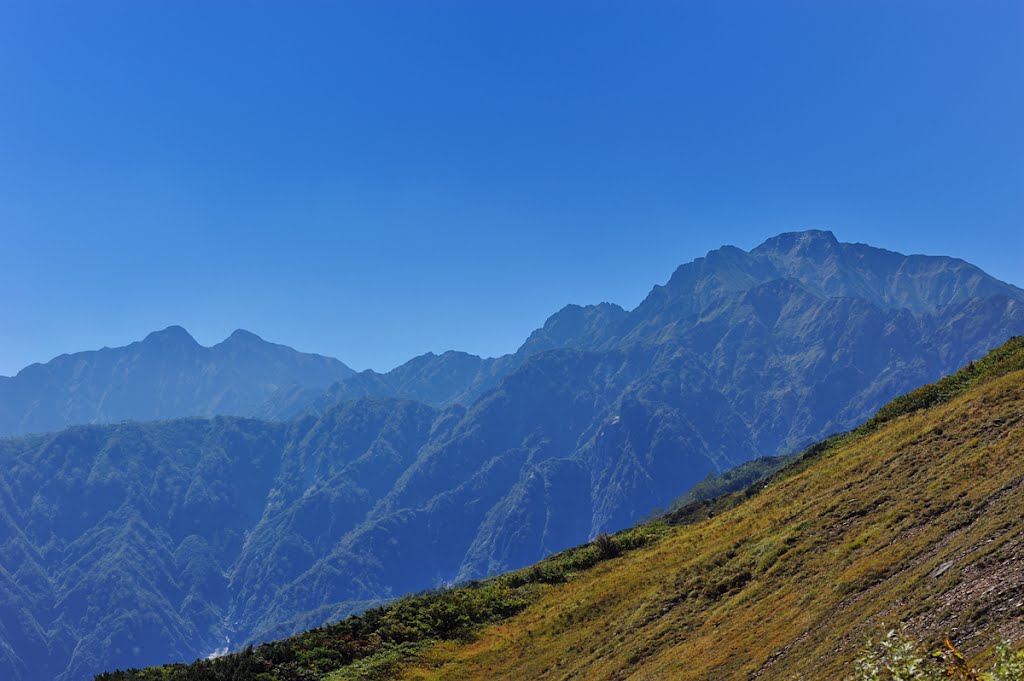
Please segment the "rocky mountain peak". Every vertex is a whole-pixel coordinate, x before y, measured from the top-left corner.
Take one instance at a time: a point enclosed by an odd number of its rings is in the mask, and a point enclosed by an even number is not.
[[[199,343],[183,327],[176,325],[171,325],[161,330],[152,332],[145,337],[142,342],[148,345],[168,347],[181,346],[192,346],[199,347]]]
[[[252,332],[242,329],[235,329],[222,343],[238,346],[249,346],[266,343],[263,338]]]
[[[833,232],[827,230],[812,229],[803,231],[785,232],[770,238],[751,251],[752,254],[776,252],[774,253],[798,253],[806,256],[825,253],[838,249],[840,243]]]

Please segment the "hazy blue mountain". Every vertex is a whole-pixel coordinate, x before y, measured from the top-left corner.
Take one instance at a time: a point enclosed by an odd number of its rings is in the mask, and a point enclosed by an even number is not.
[[[337,403],[368,396],[382,396],[414,400],[437,407],[459,404],[467,405],[498,385],[502,379],[521,365],[528,357],[541,351],[559,348],[587,347],[606,337],[609,329],[625,317],[627,313],[617,305],[603,303],[592,306],[569,305],[550,317],[543,327],[534,331],[516,353],[496,358],[483,358],[463,352],[449,351],[442,354],[427,353],[414,358],[387,373],[367,370],[341,380],[325,391],[308,388],[294,388],[278,392],[267,401],[256,415],[272,419],[288,419],[307,412],[320,412]]]
[[[443,579],[474,578],[524,564],[557,549],[585,540],[598,532],[629,526],[708,475],[753,457],[792,451],[823,435],[845,429],[867,417],[881,401],[942,372],[948,357],[965,351],[974,358],[973,342],[995,346],[1007,328],[1024,333],[1024,304],[994,297],[985,304],[962,303],[918,319],[902,311],[884,311],[856,299],[825,299],[785,286],[768,287],[727,306],[735,331],[715,327],[715,315],[695,329],[689,339],[720,338],[699,354],[672,343],[601,352],[562,349],[537,354],[463,414],[454,428],[422,448],[419,457],[367,519],[297,581],[282,589],[263,613],[311,610],[323,603],[364,599],[362,565],[371,560],[378,566],[374,574],[395,593],[428,587],[425,575]],[[758,311],[767,304],[785,311],[767,327]],[[965,343],[960,331],[965,325],[990,338]],[[254,631],[270,630],[273,621],[254,621]],[[834,337],[846,336],[838,348]]]
[[[296,351],[286,346],[270,343],[247,331],[237,330],[222,342],[209,348],[199,345],[182,327],[172,326],[127,346],[63,355],[43,364],[33,364],[12,377],[0,377],[0,435],[53,431],[73,424],[108,423],[129,420],[153,420],[188,416],[253,415],[275,394],[294,387],[323,391],[328,386],[355,373],[336,359]]]
[[[865,245],[839,242],[830,231],[811,230],[777,235],[749,252],[727,245],[678,268],[666,285],[656,287],[636,309],[628,312],[610,302],[587,306],[567,305],[530,335],[516,353],[497,358],[482,358],[458,352],[422,355],[387,373],[365,371],[336,383],[327,392],[307,389],[276,395],[256,415],[268,418],[290,418],[309,410],[320,410],[343,400],[372,395],[418,400],[439,407],[455,404],[469,405],[534,354],[546,350],[564,348],[603,350],[639,343],[662,343],[668,335],[703,324],[700,316],[764,284],[789,281],[805,292],[823,299],[854,298],[883,311],[902,310],[915,316],[934,315],[946,306],[992,298],[1024,301],[1024,291],[994,278],[963,260],[941,256],[905,255]]]
[[[468,404],[487,391],[495,387],[517,364],[514,357],[484,358],[462,352],[449,351],[439,355],[432,353],[421,355],[384,374],[371,371],[365,371],[335,384],[312,403],[314,409],[322,409],[342,401],[368,396],[384,396],[415,400],[438,407],[454,404]]]
[[[404,593],[520,566],[604,531],[628,526],[710,475],[754,458],[786,453],[861,421],[894,396],[951,371],[1024,330],[1024,293],[956,259],[898,254],[840,242],[824,231],[781,235],[748,252],[726,246],[680,268],[631,312],[611,305],[569,306],[556,313],[512,355],[488,360],[456,352],[418,357],[388,374],[360,373],[341,379],[329,388],[274,392],[279,404],[313,409],[287,422],[229,418],[83,427],[0,442],[0,674],[15,680],[57,677],[69,681],[103,669],[185,658],[297,631]]]
[[[865,245],[839,242],[831,232],[812,230],[804,232],[786,233],[772,238],[748,252],[732,246],[725,246],[678,268],[665,286],[656,286],[649,296],[631,313],[627,322],[611,330],[604,343],[621,343],[663,333],[666,325],[693,324],[692,316],[705,314],[722,302],[769,282],[789,280],[810,294],[827,299],[854,298],[881,310],[902,310],[915,315],[936,313],[946,306],[993,297],[1024,300],[1024,290],[999,281],[976,267],[958,259],[940,256],[905,255]]]

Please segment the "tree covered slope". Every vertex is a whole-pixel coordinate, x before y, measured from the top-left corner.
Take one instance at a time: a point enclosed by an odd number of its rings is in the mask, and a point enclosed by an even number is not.
[[[435,413],[428,407],[414,403],[370,399],[340,407],[322,416],[284,424],[225,417],[115,426],[81,426],[50,435],[0,442],[0,636],[0,679],[83,679],[112,662],[141,664],[172,654],[189,657],[209,652],[250,635],[244,620],[251,609],[265,616],[270,594],[305,571],[323,551],[361,519],[407,467],[430,432]],[[388,594],[381,586],[367,585],[367,598]],[[352,604],[349,610],[321,615],[337,617],[362,608]]]
[[[956,374],[891,402],[858,430],[823,441],[773,475],[744,491],[683,506],[661,521],[551,557],[535,566],[450,591],[419,596],[295,637],[211,661],[102,675],[102,681],[256,678],[271,679],[737,679],[766,678],[835,679],[849,676],[858,649],[884,626],[904,621],[912,633],[926,640],[953,634],[967,652],[979,653],[996,638],[1024,642],[1024,356],[1024,339],[1016,338]]]

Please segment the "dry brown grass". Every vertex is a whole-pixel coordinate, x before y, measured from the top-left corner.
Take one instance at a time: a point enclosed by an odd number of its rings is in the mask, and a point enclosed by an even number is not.
[[[472,643],[436,643],[404,670],[402,678],[424,681],[435,679],[843,679],[849,674],[859,646],[884,623],[906,620],[911,632],[927,639],[952,633],[969,653],[986,647],[995,635],[1019,642],[1024,636],[1024,372],[1015,372],[977,388],[946,404],[894,420],[821,456],[815,463],[718,516],[675,530],[659,543],[600,564],[564,584],[549,586],[538,600],[512,619],[484,629]]]

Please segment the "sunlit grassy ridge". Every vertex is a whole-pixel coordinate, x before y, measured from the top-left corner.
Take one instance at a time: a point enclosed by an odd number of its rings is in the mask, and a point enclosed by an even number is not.
[[[926,637],[951,632],[974,651],[987,643],[985,632],[1019,641],[1024,637],[1024,588],[1021,511],[1024,507],[1024,373],[1024,344],[1016,338],[984,361],[891,404],[861,430],[841,438],[778,475],[762,491],[698,524],[682,527],[652,547],[612,560],[549,592],[514,618],[484,630],[472,644],[443,643],[425,650],[401,678],[702,679],[840,679],[849,674],[859,646],[883,624],[903,619]]]
[[[108,675],[103,679],[628,679],[842,679],[849,675],[859,647],[885,623],[906,620],[911,631],[926,638],[951,633],[971,652],[986,647],[989,634],[1016,641],[1024,639],[1024,547],[1024,339],[1017,338],[955,375],[896,400],[860,429],[828,440],[772,476],[740,492],[683,506],[668,517],[677,527],[656,523],[618,535],[614,540],[571,550],[527,569],[445,593],[422,595],[312,632],[212,662]]]

